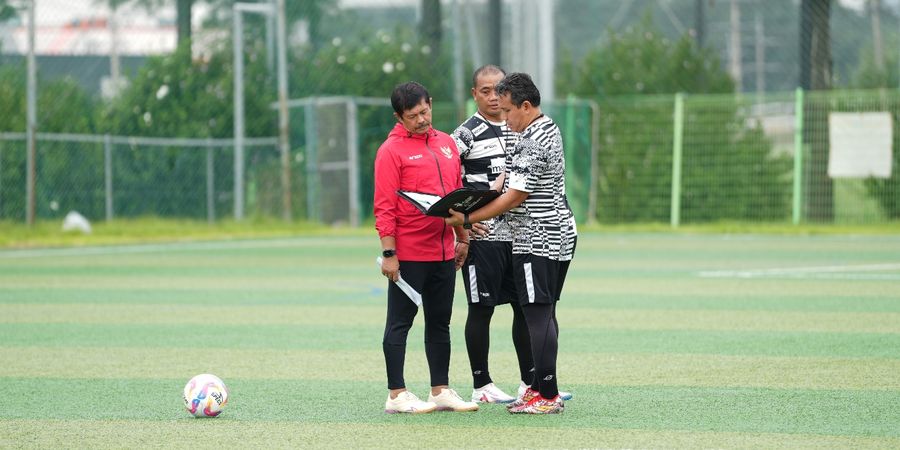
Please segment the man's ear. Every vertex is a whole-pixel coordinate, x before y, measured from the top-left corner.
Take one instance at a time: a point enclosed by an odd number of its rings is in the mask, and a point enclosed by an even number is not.
[[[395,112],[394,111],[393,115],[397,121],[402,123],[402,119],[401,119],[400,115],[399,115]]]

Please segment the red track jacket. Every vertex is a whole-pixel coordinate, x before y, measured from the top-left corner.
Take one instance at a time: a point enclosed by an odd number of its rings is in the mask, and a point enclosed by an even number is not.
[[[404,261],[446,261],[454,258],[454,228],[445,225],[442,218],[427,216],[410,203],[397,195],[398,190],[444,195],[462,186],[460,158],[454,141],[449,135],[431,128],[426,134],[412,135],[398,122],[378,150],[375,160],[374,185],[374,205],[375,225],[380,237],[395,236],[398,259]]]

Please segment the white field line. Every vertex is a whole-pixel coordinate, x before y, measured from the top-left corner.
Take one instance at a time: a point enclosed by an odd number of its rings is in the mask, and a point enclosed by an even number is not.
[[[732,270],[702,271],[697,274],[704,278],[764,278],[768,277],[779,278],[800,278],[833,279],[885,280],[900,280],[900,273],[864,273],[873,272],[900,271],[900,263],[887,263],[883,264],[825,266],[793,267],[747,270]]]
[[[224,241],[214,242],[194,242],[132,245],[117,245],[86,247],[52,248],[0,251],[0,259],[15,259],[49,257],[107,255],[153,253],[189,250],[224,250],[258,248],[299,247],[311,242],[305,239],[273,239],[269,240]]]

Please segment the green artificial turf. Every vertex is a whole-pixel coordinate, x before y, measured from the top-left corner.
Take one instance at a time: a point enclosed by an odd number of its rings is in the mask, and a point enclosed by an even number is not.
[[[0,447],[81,447],[386,448],[409,447],[556,447],[900,448],[900,235],[815,236],[623,233],[583,232],[558,311],[560,326],[559,376],[561,388],[575,392],[563,415],[553,417],[512,417],[500,405],[486,405],[475,414],[385,415],[382,411],[386,391],[381,343],[386,285],[373,262],[379,246],[374,235],[342,234],[236,240],[0,250]],[[218,374],[229,386],[232,395],[221,418],[193,420],[181,407],[181,388],[191,376],[206,372]],[[509,333],[511,315],[508,306],[496,310],[491,335],[491,374],[498,385],[511,392],[518,384],[518,372]],[[472,389],[463,337],[466,309],[462,287],[458,284],[452,325],[451,384],[465,397]],[[423,397],[429,388],[420,317],[410,334],[406,370],[409,388]]]

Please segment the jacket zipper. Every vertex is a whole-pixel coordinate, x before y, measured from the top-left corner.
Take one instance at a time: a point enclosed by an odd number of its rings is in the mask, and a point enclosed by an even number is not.
[[[443,195],[446,195],[446,189],[443,183],[442,173],[438,157],[428,144],[429,135],[426,131],[425,138],[425,145],[426,147],[432,155],[435,161],[439,177],[439,180],[441,187]],[[441,239],[442,257],[442,261],[446,261],[446,250],[444,244],[445,236],[447,227],[446,225],[442,228]]]

